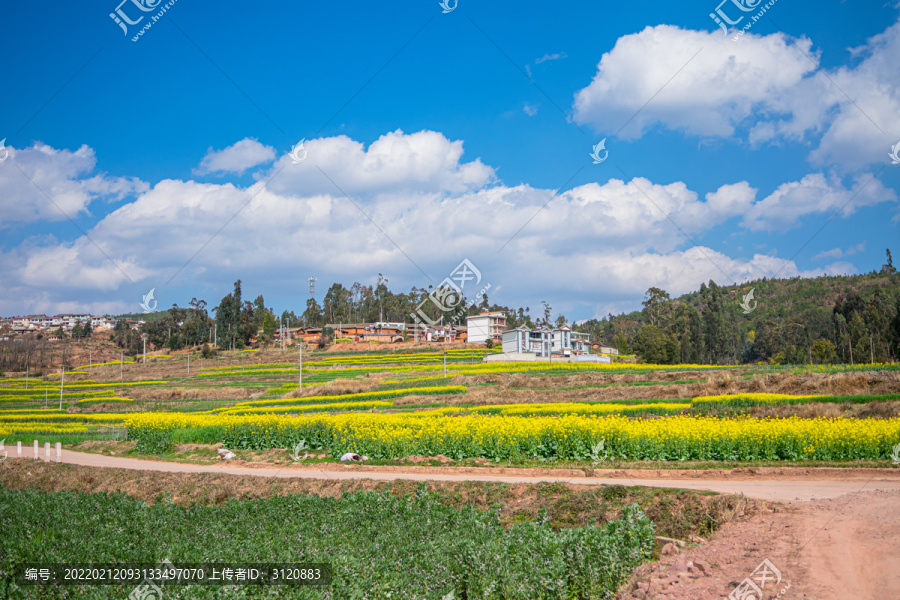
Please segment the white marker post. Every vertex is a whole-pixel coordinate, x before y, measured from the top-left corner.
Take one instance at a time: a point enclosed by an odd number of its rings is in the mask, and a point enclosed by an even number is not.
[[[22,444],[20,440],[18,443],[17,441],[17,457],[20,458],[22,457]]]
[[[45,442],[44,448],[45,452],[45,456],[44,461],[49,463],[50,459],[50,444],[49,442]]]
[[[39,458],[38,440],[34,440],[33,447],[33,459],[36,460]]]
[[[62,451],[60,442],[55,443],[56,457],[56,461],[57,463],[61,462],[61,455]]]

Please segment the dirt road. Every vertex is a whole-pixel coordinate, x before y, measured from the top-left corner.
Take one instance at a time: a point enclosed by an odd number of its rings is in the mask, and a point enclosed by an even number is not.
[[[720,600],[735,592],[737,598],[752,598],[756,600],[784,599],[845,600],[900,600],[900,564],[895,547],[900,535],[900,491],[882,491],[853,494],[839,498],[809,502],[791,502],[774,512],[725,524],[708,543],[687,548],[679,553],[640,567],[632,581],[619,595],[619,599]],[[741,596],[737,587],[750,578],[757,587],[765,576],[761,595]]]
[[[298,465],[281,467],[256,465],[203,465],[163,462],[78,452],[67,450],[62,453],[62,462],[93,467],[107,467],[180,473],[217,473],[288,478],[356,479],[432,481],[494,481],[510,483],[565,482],[588,485],[613,484],[704,490],[730,494],[739,494],[771,501],[802,501],[833,498],[862,491],[891,490],[900,491],[900,470],[854,469],[788,469],[730,470],[724,473],[713,471],[644,471],[636,470],[600,471],[605,477],[586,477],[581,471],[548,469],[538,474],[526,469],[490,469],[442,467],[376,467],[330,464],[317,467]]]

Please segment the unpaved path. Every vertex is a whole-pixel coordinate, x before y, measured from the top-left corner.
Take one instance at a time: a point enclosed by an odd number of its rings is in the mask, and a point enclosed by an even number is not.
[[[621,470],[601,473],[608,477],[586,477],[581,471],[551,470],[538,474],[530,474],[528,469],[488,469],[441,467],[370,467],[359,465],[328,464],[317,467],[297,465],[278,467],[270,466],[202,465],[153,461],[64,450],[61,462],[94,467],[108,467],[181,473],[217,473],[288,478],[403,480],[422,481],[493,481],[511,483],[566,482],[585,485],[614,484],[704,490],[728,494],[739,494],[771,501],[787,501],[835,498],[847,494],[863,491],[888,490],[900,491],[900,470],[856,469],[824,469],[828,474],[818,473],[816,469],[736,469],[717,479],[715,471],[694,472],[682,471],[671,473],[660,471]]]
[[[900,491],[880,491],[852,494],[838,498],[808,502],[792,502],[771,512],[725,524],[711,541],[639,568],[630,584],[620,592],[619,599],[718,600],[726,598],[767,559],[781,573],[761,588],[762,596],[746,596],[755,600],[785,599],[846,600],[900,600],[900,559],[895,548],[900,535]]]

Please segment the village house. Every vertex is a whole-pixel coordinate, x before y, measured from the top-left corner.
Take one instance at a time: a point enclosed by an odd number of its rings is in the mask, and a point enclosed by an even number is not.
[[[484,343],[489,339],[495,341],[500,341],[504,332],[507,327],[507,319],[505,311],[492,311],[481,313],[476,315],[468,316],[466,321],[467,333],[466,341],[469,343]]]

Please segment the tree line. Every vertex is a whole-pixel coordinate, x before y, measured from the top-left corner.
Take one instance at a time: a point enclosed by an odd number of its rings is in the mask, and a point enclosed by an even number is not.
[[[816,278],[763,279],[735,286],[721,286],[711,280],[697,291],[674,298],[661,288],[651,287],[644,296],[641,310],[572,324],[573,330],[589,333],[593,342],[617,348],[621,354],[637,354],[644,362],[663,363],[733,364],[757,362],[796,364],[811,362],[889,362],[900,355],[900,282],[888,251],[888,261],[879,272],[853,276],[824,276]],[[260,294],[252,302],[244,299],[240,280],[234,282],[233,290],[209,311],[206,301],[194,297],[185,309],[176,305],[144,323],[138,331],[121,319],[110,336],[129,356],[141,353],[144,333],[149,347],[177,349],[217,342],[218,348],[237,349],[247,347],[253,339],[270,344],[280,323],[288,327],[322,327],[336,323],[412,322],[414,313],[446,325],[465,324],[465,317],[486,310],[501,310],[507,313],[507,328],[567,325],[565,315],[554,315],[551,305],[544,300],[533,315],[529,307],[514,307],[491,304],[486,294],[474,300],[436,294],[434,288],[412,288],[404,294],[390,291],[387,279],[379,273],[375,285],[333,283],[326,291],[321,304],[311,296],[300,315],[289,309],[277,315]],[[91,336],[90,328],[80,329],[79,336]]]
[[[673,299],[663,290],[653,287],[646,292],[640,311],[588,321],[575,328],[588,332],[624,353],[633,353],[646,362],[665,364],[677,363],[730,364],[763,362],[777,364],[892,362],[900,356],[900,283],[895,270],[884,269],[865,275],[803,279],[761,280],[737,286],[722,287],[711,281],[697,292]],[[755,293],[751,299],[746,298],[752,289]]]

